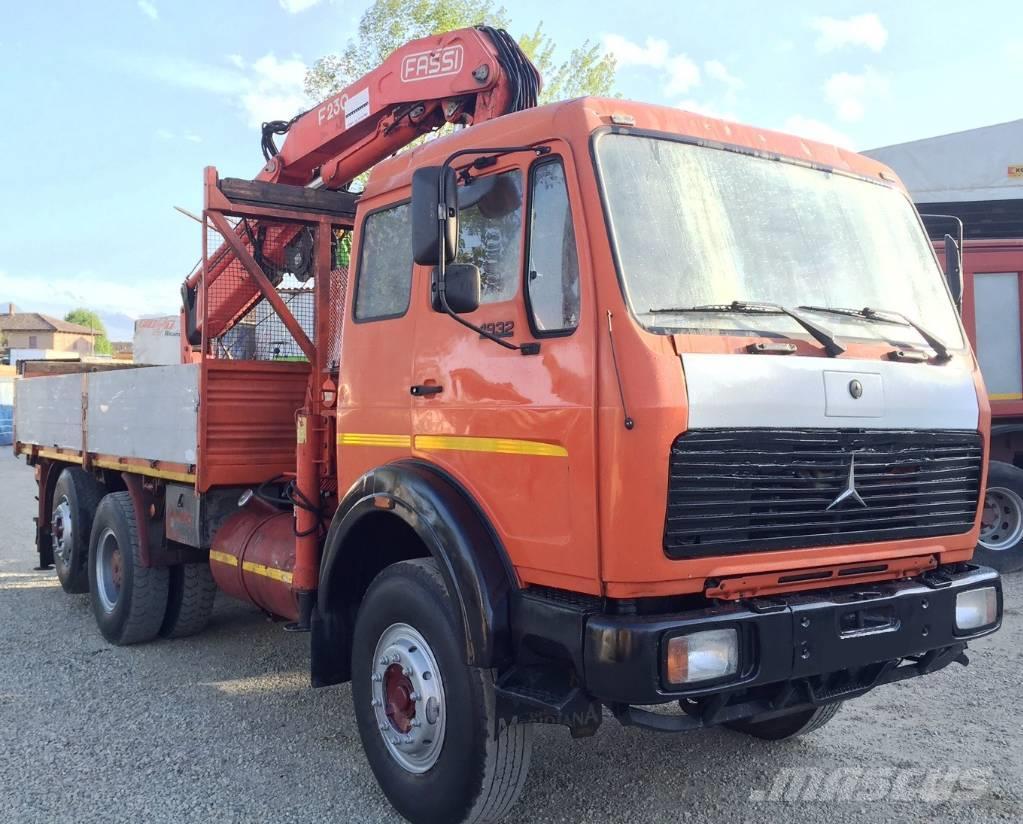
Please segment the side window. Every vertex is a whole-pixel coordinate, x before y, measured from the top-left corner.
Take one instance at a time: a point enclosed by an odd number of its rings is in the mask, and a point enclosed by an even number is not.
[[[532,176],[531,205],[527,278],[528,299],[535,331],[539,334],[572,332],[577,326],[580,310],[579,277],[576,244],[563,167],[560,162],[546,162],[535,167]]]
[[[412,277],[412,253],[409,203],[402,204],[371,214],[364,221],[362,234],[354,317],[358,320],[371,320],[397,317],[405,314],[409,306]]]
[[[491,303],[508,300],[516,296],[521,268],[522,209],[522,181],[520,171],[509,171],[491,178],[479,178],[460,194],[459,232],[457,262],[475,264],[481,271],[481,303]]]

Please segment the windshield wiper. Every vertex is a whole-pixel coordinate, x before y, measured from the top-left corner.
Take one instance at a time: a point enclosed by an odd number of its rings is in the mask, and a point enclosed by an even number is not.
[[[757,302],[733,301],[728,304],[709,304],[678,308],[660,308],[648,310],[652,314],[675,314],[708,312],[721,313],[769,314],[783,314],[793,319],[823,346],[829,357],[835,357],[846,351],[831,332],[794,311],[778,304]]]
[[[805,305],[798,307],[804,310],[856,317],[876,322],[887,323],[902,323],[914,329],[932,349],[936,353],[938,363],[944,363],[949,361],[953,358],[946,345],[938,338],[916,322],[900,312],[885,309],[877,310],[867,307],[855,309],[832,307],[809,306]]]

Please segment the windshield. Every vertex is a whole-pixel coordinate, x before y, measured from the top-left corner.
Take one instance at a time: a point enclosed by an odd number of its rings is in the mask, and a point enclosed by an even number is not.
[[[963,345],[958,319],[928,242],[908,198],[892,187],[805,166],[666,139],[606,133],[596,141],[596,157],[624,289],[633,311],[648,330],[707,330],[733,334],[806,335],[792,319],[781,314],[665,313],[652,310],[747,301],[796,306],[886,309],[904,313],[956,349]],[[877,339],[920,345],[920,336],[906,324],[874,323],[863,318],[814,313],[815,318],[842,337]]]

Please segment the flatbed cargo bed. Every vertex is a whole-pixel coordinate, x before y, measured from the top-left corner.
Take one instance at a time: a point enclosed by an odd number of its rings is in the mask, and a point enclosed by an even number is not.
[[[198,363],[19,379],[15,385],[14,437],[16,453],[193,483],[202,491],[217,485],[255,484],[295,468],[295,413],[303,403],[309,366],[300,362],[239,362],[208,360]]]

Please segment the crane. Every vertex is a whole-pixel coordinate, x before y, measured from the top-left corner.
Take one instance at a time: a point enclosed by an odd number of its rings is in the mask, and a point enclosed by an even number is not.
[[[448,124],[468,126],[535,106],[541,86],[540,74],[507,31],[480,25],[418,39],[397,48],[382,64],[318,105],[286,121],[280,120],[263,123],[261,143],[265,164],[254,180],[263,182],[330,189],[347,189],[355,178],[415,140]],[[226,244],[188,277],[182,287],[184,307],[183,332],[192,346],[200,345],[204,330],[210,339],[225,331],[259,299],[260,293],[250,279],[210,293],[204,313],[196,311],[199,283],[204,277],[208,287],[230,268],[236,256]],[[285,255],[301,254],[302,230],[279,226],[263,227],[242,223],[235,230],[278,283],[286,267]],[[202,330],[204,314],[211,328]],[[284,136],[279,148],[274,138]]]

